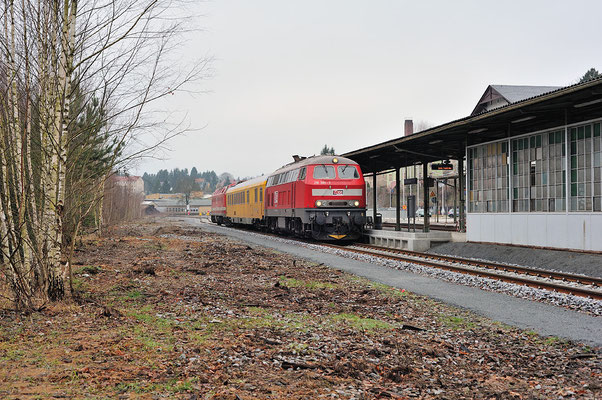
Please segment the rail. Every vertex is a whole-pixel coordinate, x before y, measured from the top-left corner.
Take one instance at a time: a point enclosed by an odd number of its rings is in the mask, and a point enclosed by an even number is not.
[[[527,267],[523,267],[448,256],[443,256],[424,253],[386,248],[364,244],[356,244],[352,246],[343,246],[328,244],[323,245],[341,250],[400,261],[408,262],[429,267],[442,269],[522,285],[598,300],[602,300],[602,291],[542,280],[504,274],[496,271],[501,271],[564,282],[568,281],[583,285],[601,287],[602,279],[581,275],[543,270]],[[479,269],[472,268],[467,266],[478,267]]]

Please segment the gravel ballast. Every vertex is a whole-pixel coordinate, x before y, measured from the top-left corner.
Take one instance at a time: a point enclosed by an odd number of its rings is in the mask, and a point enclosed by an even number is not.
[[[507,263],[535,268],[579,274],[602,278],[602,255],[569,251],[562,251],[490,244],[455,242],[436,244],[428,253],[468,258],[474,258],[502,263]]]

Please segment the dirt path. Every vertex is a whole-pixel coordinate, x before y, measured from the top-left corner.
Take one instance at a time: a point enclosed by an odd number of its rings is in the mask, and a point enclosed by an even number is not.
[[[253,247],[194,228],[182,228],[150,222],[120,228],[111,237],[88,241],[79,249],[76,283],[83,297],[77,302],[54,305],[39,314],[24,316],[5,311],[0,314],[0,399],[56,398],[307,399],[331,398],[354,399],[392,398],[503,399],[595,398],[602,396],[599,384],[602,372],[600,350],[503,326],[437,302],[259,247]]]

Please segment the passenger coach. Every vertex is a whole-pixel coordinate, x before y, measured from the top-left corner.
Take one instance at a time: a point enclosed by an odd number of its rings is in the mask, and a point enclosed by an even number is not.
[[[226,200],[227,204],[226,211],[226,216],[229,223],[237,224],[252,225],[256,227],[261,227],[264,223],[264,194],[266,183],[266,177],[262,176],[242,182],[229,188],[226,193]]]

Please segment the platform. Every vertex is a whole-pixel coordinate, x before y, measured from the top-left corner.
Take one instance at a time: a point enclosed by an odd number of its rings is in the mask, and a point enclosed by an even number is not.
[[[425,251],[431,248],[432,243],[437,242],[441,243],[454,241],[459,242],[465,241],[465,234],[461,233],[444,231],[418,232],[397,231],[389,230],[375,230],[371,229],[364,232],[365,241],[370,244],[384,247],[416,251]]]

